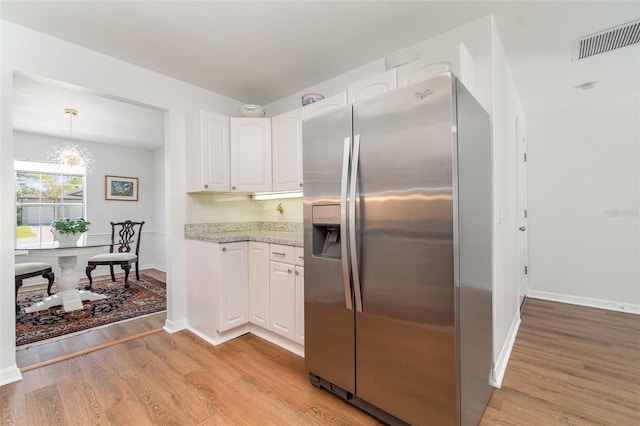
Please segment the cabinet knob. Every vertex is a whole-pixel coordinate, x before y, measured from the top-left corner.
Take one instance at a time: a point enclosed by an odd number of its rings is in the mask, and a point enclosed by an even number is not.
[[[233,190],[236,190],[236,187],[234,186],[233,185],[231,189]]]
[[[299,271],[295,271],[295,275],[299,275]]]
[[[292,272],[292,270],[290,269],[288,269],[288,273],[291,274]]]
[[[301,181],[299,184],[299,187],[303,187],[303,183]]]
[[[222,249],[223,252],[226,252],[227,250],[226,246],[225,248],[224,246]]]
[[[204,187],[206,190],[208,188],[208,184],[205,184]]]

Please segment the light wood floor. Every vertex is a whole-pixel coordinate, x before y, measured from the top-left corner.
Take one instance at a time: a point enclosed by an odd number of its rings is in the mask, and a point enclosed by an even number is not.
[[[215,347],[185,331],[174,334],[158,333],[56,364],[23,373],[23,380],[0,388],[0,424],[33,425],[65,424],[72,425],[98,424],[131,425],[177,424],[182,425],[244,424],[253,425],[377,425],[376,421],[357,409],[309,384],[302,359],[250,334]],[[480,425],[640,425],[640,316],[530,299],[525,306],[520,329],[501,389],[495,390]]]
[[[640,425],[640,315],[629,314],[533,299],[529,299],[524,308],[520,329],[510,358],[501,389],[495,390],[480,425]]]

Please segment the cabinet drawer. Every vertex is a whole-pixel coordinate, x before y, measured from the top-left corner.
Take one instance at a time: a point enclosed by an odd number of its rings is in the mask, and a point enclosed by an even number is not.
[[[270,244],[270,260],[286,263],[293,264],[295,263],[295,251],[293,246],[289,246],[276,244]]]
[[[304,248],[302,247],[295,247],[295,264],[300,266],[304,266]]]

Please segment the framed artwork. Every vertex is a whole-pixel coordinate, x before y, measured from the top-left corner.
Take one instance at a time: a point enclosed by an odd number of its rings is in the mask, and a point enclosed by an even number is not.
[[[108,200],[131,201],[138,201],[138,178],[131,177],[113,176],[105,175],[105,199]]]

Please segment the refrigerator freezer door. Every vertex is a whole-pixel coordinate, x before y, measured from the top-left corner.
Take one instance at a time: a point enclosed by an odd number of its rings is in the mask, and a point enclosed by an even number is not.
[[[352,137],[352,106],[346,106],[303,121],[304,234],[305,282],[305,363],[308,371],[351,393],[355,392],[355,357],[354,312],[347,307],[353,303],[348,274],[346,284],[343,275],[343,260],[347,254],[342,240],[346,234],[343,220],[313,220],[314,206],[333,206],[326,211],[341,211],[348,200],[340,200],[344,188],[342,180],[346,139]],[[342,247],[339,258],[322,254],[327,244]]]
[[[356,313],[356,396],[411,424],[449,425],[457,421],[457,388],[455,323],[453,178],[456,146],[451,74],[444,74],[423,83],[394,91],[381,98],[355,104],[353,108],[354,135],[360,135],[360,146],[356,210],[356,237],[362,297],[363,312]]]

